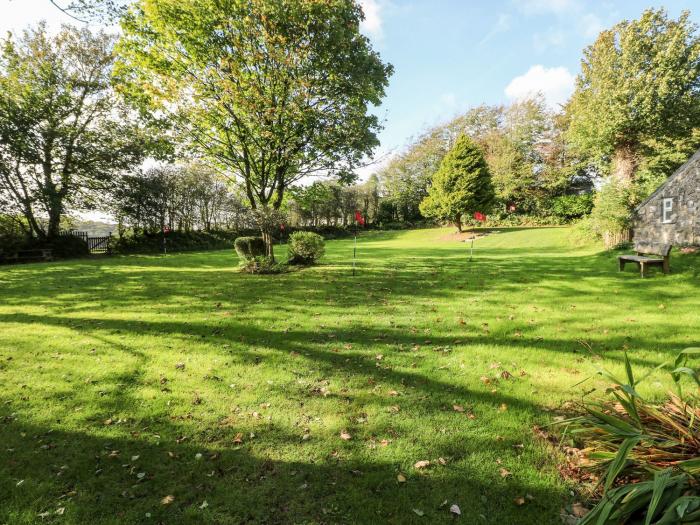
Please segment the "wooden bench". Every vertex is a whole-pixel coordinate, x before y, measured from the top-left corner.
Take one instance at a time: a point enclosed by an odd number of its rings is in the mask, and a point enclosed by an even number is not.
[[[672,246],[670,245],[652,242],[645,242],[641,241],[635,243],[634,248],[637,255],[623,255],[618,257],[619,266],[619,270],[623,271],[627,262],[637,263],[642,279],[645,275],[646,269],[651,266],[658,266],[662,267],[663,273],[666,274],[670,273],[670,253]]]

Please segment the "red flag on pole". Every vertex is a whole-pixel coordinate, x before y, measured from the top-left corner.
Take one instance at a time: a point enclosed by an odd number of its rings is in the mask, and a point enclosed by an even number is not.
[[[474,219],[480,222],[485,222],[487,218],[486,215],[482,214],[482,213],[478,211],[474,213]]]
[[[365,220],[361,213],[357,210],[355,212],[355,219],[357,223],[363,226],[365,225]]]

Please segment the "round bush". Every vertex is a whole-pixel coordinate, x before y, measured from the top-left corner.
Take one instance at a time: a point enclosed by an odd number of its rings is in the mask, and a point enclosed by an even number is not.
[[[239,257],[244,261],[257,257],[266,255],[266,251],[265,244],[262,237],[237,237],[234,242],[234,248]]]
[[[323,255],[325,251],[325,242],[322,236],[312,232],[300,231],[290,235],[288,244],[289,264],[299,264],[301,265],[312,264],[319,260]]]
[[[274,261],[271,257],[263,256],[256,256],[249,259],[244,260],[240,267],[241,271],[253,274],[273,274],[282,273],[286,267]]]

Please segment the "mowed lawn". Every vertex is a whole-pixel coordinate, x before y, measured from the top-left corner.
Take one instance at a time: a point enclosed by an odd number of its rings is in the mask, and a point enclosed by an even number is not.
[[[77,524],[172,523],[452,523],[451,504],[459,505],[462,523],[528,524],[560,523],[559,510],[571,501],[570,488],[556,474],[556,455],[534,437],[531,427],[551,422],[555,409],[597,387],[591,396],[601,395],[606,384],[597,378],[573,387],[602,367],[621,373],[624,349],[640,373],[674,357],[678,350],[700,343],[700,256],[672,254],[672,276],[655,273],[643,281],[633,269],[618,274],[615,256],[595,246],[572,247],[567,228],[501,230],[476,243],[475,260],[469,263],[467,244],[441,240],[450,230],[427,230],[362,234],[358,246],[358,275],[351,277],[352,240],[330,241],[322,265],[279,276],[240,275],[233,251],[110,258],[0,268],[0,524],[65,523]],[[641,391],[658,397],[669,387],[665,373],[655,373]]]

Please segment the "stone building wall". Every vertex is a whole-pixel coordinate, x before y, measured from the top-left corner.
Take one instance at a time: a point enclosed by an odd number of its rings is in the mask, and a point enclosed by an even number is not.
[[[660,242],[677,246],[688,245],[700,245],[700,150],[644,203],[636,211],[633,225],[635,241],[645,241]],[[669,218],[671,222],[663,223],[663,205],[666,198],[673,198],[673,207]]]

